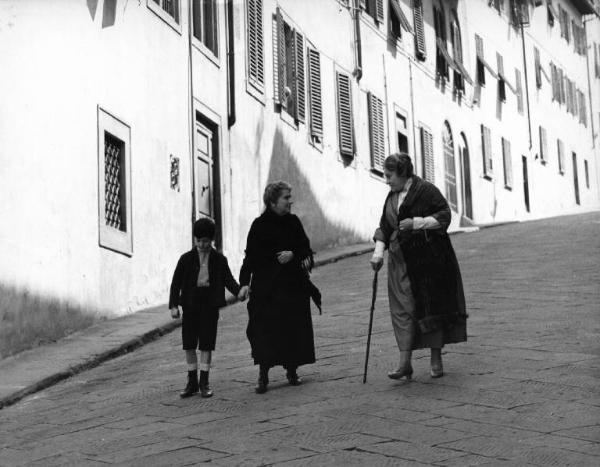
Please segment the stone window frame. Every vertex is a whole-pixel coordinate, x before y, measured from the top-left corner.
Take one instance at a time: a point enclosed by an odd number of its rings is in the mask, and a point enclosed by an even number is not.
[[[99,246],[129,256],[133,255],[132,215],[131,174],[131,127],[98,105],[97,110],[98,128],[98,216]],[[124,187],[124,194],[122,200],[124,207],[124,230],[117,229],[106,224],[105,205],[105,141],[106,133],[122,142],[122,168],[124,172],[121,178],[121,182]]]
[[[180,0],[173,0],[175,7],[176,12],[174,16],[170,15],[164,8],[163,3],[165,0],[155,0],[147,0],[146,3],[148,8],[168,25],[181,35],[182,34],[181,17],[181,13],[182,15]]]

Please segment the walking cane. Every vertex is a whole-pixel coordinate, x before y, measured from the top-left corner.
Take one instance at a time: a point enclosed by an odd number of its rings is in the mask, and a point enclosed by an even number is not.
[[[373,322],[375,302],[376,299],[377,285],[378,269],[374,275],[373,281],[372,292],[372,300],[370,312],[370,316],[368,334],[365,363],[363,378],[363,384],[365,384],[367,379],[367,373],[369,354]]]

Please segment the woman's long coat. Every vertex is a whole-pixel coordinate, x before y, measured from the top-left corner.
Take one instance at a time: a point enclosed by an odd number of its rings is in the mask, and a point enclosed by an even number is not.
[[[390,212],[396,209],[388,202],[391,196],[391,191],[386,200],[379,226],[374,239],[384,241],[391,251],[399,247],[405,260],[411,288],[415,301],[414,317],[417,325],[417,332],[422,334],[442,332],[444,344],[465,341],[467,316],[462,281],[458,262],[447,232],[451,217],[451,212],[444,197],[434,185],[413,175],[411,187],[397,212]],[[441,228],[428,230],[398,231],[398,223],[405,219],[433,216],[440,224]],[[396,221],[395,225],[391,223],[391,219]]]
[[[262,215],[255,219],[248,234],[245,258],[240,273],[240,286],[250,285],[250,298],[248,304],[249,319],[247,334],[252,350],[252,354],[255,364],[294,366],[315,362],[314,340],[310,304],[310,282],[307,274],[301,267],[301,261],[309,257],[312,263],[312,252],[309,241],[298,217],[292,214],[280,216],[268,209]],[[280,264],[277,259],[277,253],[286,250],[293,251],[294,258],[286,264]]]

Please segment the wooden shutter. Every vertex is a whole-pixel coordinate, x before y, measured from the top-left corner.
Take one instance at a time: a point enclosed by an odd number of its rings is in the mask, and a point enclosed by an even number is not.
[[[512,164],[511,151],[511,147],[510,142],[506,139],[502,137],[503,160],[504,172],[504,184],[506,188],[512,188],[513,184]]]
[[[558,164],[559,168],[559,172],[560,174],[564,174],[565,170],[564,149],[564,143],[559,139],[557,139]]]
[[[433,135],[423,127],[420,127],[421,145],[421,149],[423,173],[423,178],[431,183],[435,183],[435,169],[434,164],[433,141]]]
[[[542,87],[541,71],[540,56],[540,55],[538,47],[534,47],[535,67],[535,77],[537,89]]]
[[[315,49],[308,48],[308,81],[309,103],[310,128],[311,136],[322,138],[323,134],[322,108],[321,87],[320,54]]]
[[[485,68],[484,61],[483,40],[479,35],[475,34],[476,51],[477,63],[477,74],[478,84],[485,85]]]
[[[515,68],[515,79],[516,87],[517,107],[518,111],[521,115],[523,112],[523,90],[521,78],[521,73],[519,69]]]
[[[247,9],[247,42],[248,46],[247,50],[248,76],[249,82],[261,88],[264,86],[264,62],[263,39],[263,29],[262,14],[263,16],[262,0],[248,0],[246,5]]]
[[[426,48],[424,28],[423,13],[423,9],[422,0],[413,0],[413,14],[415,34],[415,51],[417,59],[424,61],[426,60]]]
[[[339,145],[340,153],[344,156],[353,157],[354,153],[353,119],[352,108],[352,104],[351,81],[348,75],[336,72],[337,92],[337,107],[338,127]]]
[[[556,67],[552,61],[550,64],[551,75],[552,89],[552,98],[553,102],[554,100],[559,101],[558,97],[557,86],[558,82],[557,71]]]
[[[384,110],[382,101],[370,92],[367,95],[368,100],[369,120],[370,138],[371,160],[372,168],[377,170],[383,173],[383,164],[385,159]]]
[[[295,93],[295,108],[296,112],[295,119],[300,122],[305,122],[305,109],[306,105],[305,88],[305,78],[304,47],[304,40],[303,35],[296,31],[294,31],[294,51]]]
[[[384,7],[383,0],[376,0],[375,11],[375,16],[376,20],[380,23],[382,23],[384,19]]]
[[[493,170],[492,156],[491,149],[491,136],[490,129],[481,124],[482,147],[483,165],[484,177],[491,178]]]
[[[285,107],[287,102],[282,102],[287,79],[286,66],[285,34],[283,18],[279,8],[277,6],[275,17],[273,32],[273,68],[274,90],[274,102]]]
[[[544,129],[541,125],[539,128],[540,148],[540,158],[542,163],[547,163],[548,159],[547,133],[545,127]]]
[[[498,96],[500,101],[505,102],[506,100],[506,84],[504,75],[503,58],[498,52],[497,55],[497,60],[498,82]]]

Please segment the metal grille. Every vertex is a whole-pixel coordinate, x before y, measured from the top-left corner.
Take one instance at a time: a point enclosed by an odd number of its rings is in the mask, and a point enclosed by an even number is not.
[[[123,197],[124,187],[122,183],[123,161],[122,149],[123,147],[123,142],[109,134],[105,132],[105,157],[104,161],[105,165],[105,219],[106,225],[125,232],[125,221],[123,211]]]

